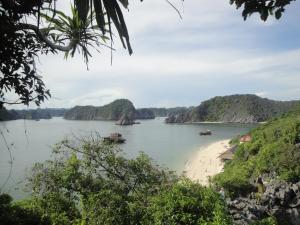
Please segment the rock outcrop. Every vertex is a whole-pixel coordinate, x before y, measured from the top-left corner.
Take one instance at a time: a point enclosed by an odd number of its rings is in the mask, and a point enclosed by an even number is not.
[[[186,116],[188,116],[184,113],[181,113],[177,114],[173,114],[167,117],[165,120],[166,123],[185,123],[187,120]]]
[[[269,184],[266,185],[266,190],[258,199],[257,194],[253,193],[247,197],[240,197],[233,200],[227,199],[227,204],[229,208],[229,211],[234,220],[235,224],[243,225],[252,223],[258,220],[271,216],[275,217],[280,225],[300,225],[300,182],[294,184],[276,180],[272,180]]]
[[[135,124],[134,119],[131,119],[133,118],[127,115],[123,115],[116,123],[116,125],[127,126],[127,125],[131,125]]]

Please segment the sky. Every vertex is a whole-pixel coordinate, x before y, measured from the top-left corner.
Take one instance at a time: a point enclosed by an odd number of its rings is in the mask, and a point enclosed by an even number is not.
[[[127,24],[133,49],[133,55],[129,56],[128,52],[120,46],[119,40],[115,38],[115,46],[116,50],[113,54],[113,64],[110,63],[110,50],[105,48],[101,49],[101,53],[94,53],[89,63],[88,71],[80,54],[73,58],[64,59],[63,54],[40,56],[38,64],[39,73],[43,76],[46,86],[51,90],[52,98],[44,103],[40,107],[72,107],[76,105],[92,105],[99,106],[120,98],[130,99],[136,107],[159,107],[194,106],[212,97],[235,94],[255,94],[262,97],[279,100],[291,100],[300,99],[300,1],[293,2],[287,9],[280,20],[270,19],[266,22],[261,21],[257,15],[253,15],[245,22],[241,15],[241,11],[230,5],[228,0],[224,1],[198,0],[172,1],[182,14],[182,20],[178,15],[164,0],[144,0],[143,2],[130,0],[129,11],[124,10],[124,14]],[[70,6],[64,1],[66,5],[61,5],[62,9]]]

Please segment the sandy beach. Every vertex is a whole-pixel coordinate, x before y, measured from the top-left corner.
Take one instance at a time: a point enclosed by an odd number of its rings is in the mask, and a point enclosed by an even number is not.
[[[186,163],[184,172],[187,177],[194,181],[198,182],[203,185],[208,185],[208,177],[216,174],[221,172],[223,168],[223,164],[219,158],[218,157],[221,153],[225,152],[229,147],[229,143],[230,139],[226,140],[224,140],[216,142],[205,147],[200,148],[198,152]]]

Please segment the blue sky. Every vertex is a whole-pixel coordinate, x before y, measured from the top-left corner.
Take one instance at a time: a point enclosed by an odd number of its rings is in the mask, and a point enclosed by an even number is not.
[[[262,22],[255,14],[245,22],[241,15],[241,10],[237,10],[226,1],[194,0],[181,1],[177,0],[172,1],[182,13],[182,21],[176,13],[164,0],[147,0],[142,2],[138,1],[130,1],[129,10],[124,12],[131,38],[134,54],[130,57],[115,39],[117,51],[113,55],[113,66],[110,65],[110,51],[104,48],[101,54],[95,53],[89,64],[88,72],[80,55],[66,61],[62,55],[46,56],[41,56],[38,66],[47,86],[51,91],[53,97],[41,107],[71,107],[77,105],[102,105],[118,98],[128,98],[138,107],[165,107],[198,105],[202,101],[214,96],[247,93],[255,94],[272,99],[285,100],[300,99],[300,1],[293,2],[287,9],[281,20],[271,19],[267,22]]]

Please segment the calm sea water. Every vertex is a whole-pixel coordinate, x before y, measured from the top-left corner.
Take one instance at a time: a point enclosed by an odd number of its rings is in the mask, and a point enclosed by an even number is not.
[[[54,144],[64,139],[73,135],[80,136],[87,136],[92,132],[99,132],[101,136],[108,136],[110,133],[117,132],[121,133],[127,141],[120,146],[128,157],[133,157],[137,155],[139,151],[144,151],[157,163],[179,172],[183,170],[185,163],[199,148],[219,140],[231,138],[239,134],[247,133],[254,125],[232,124],[189,124],[185,125],[171,124],[164,124],[164,118],[157,118],[153,120],[144,120],[139,124],[131,126],[118,126],[110,121],[75,121],[65,120],[61,118],[52,118],[54,119],[37,121],[21,120],[2,122],[0,124],[0,129],[3,135],[0,136],[0,188],[9,174],[10,163],[9,156],[6,145],[7,144],[11,150],[13,161],[11,178],[2,190],[8,192],[17,199],[24,197],[23,184],[25,175],[35,162],[42,162],[47,159],[51,158],[51,149]],[[212,130],[214,135],[208,136],[200,136],[199,131],[208,129]]]

